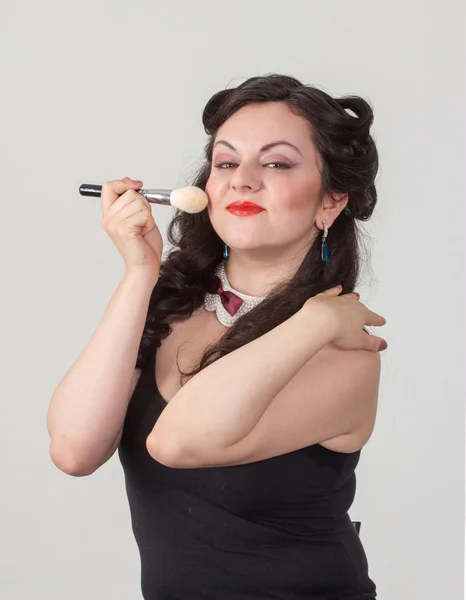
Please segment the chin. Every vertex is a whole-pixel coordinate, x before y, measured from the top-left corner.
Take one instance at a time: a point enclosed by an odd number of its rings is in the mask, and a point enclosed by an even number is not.
[[[236,243],[232,242],[231,245],[227,240],[226,243],[228,248],[240,252],[252,252],[264,250],[264,245],[257,244],[252,242],[248,244],[242,243]]]

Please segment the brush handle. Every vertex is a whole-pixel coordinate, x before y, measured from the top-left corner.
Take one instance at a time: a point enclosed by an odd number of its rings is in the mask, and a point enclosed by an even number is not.
[[[170,199],[172,190],[162,189],[140,189],[136,191],[147,199],[151,203],[165,205],[171,205]],[[79,193],[84,196],[97,197],[101,197],[102,186],[100,185],[89,184],[85,183],[80,186]]]

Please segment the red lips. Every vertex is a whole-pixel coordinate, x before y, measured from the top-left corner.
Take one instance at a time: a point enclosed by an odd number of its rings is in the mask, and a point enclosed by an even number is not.
[[[265,209],[254,203],[247,201],[239,201],[232,203],[227,206],[227,210],[232,213],[241,216],[245,216],[258,213],[264,211]]]

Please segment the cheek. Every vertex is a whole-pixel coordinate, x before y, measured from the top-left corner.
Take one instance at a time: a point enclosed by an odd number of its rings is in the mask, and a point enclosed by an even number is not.
[[[214,176],[210,176],[206,184],[206,192],[208,196],[211,203],[215,205],[221,203],[228,192],[229,188],[228,184],[226,183],[224,179],[220,179]]]
[[[211,178],[209,175],[209,178],[207,180],[205,189],[206,193],[208,193],[211,185]]]
[[[316,204],[318,195],[318,188],[314,181],[300,180],[289,182],[282,190],[282,202],[284,207],[296,212],[308,212],[313,210]]]
[[[271,217],[274,222],[287,223],[286,227],[297,230],[306,229],[310,223],[314,221],[317,205],[315,192],[308,187],[297,187],[289,188],[280,195],[277,195],[276,200],[273,204]]]
[[[276,206],[290,214],[309,214],[313,209],[315,202],[315,196],[312,192],[312,190],[297,187],[291,188],[288,186],[282,190],[282,193],[278,192]]]
[[[211,175],[208,180],[206,186],[206,192],[209,196],[215,194],[216,192],[219,188],[219,184],[220,182],[215,178],[216,177]]]
[[[207,208],[209,216],[212,222],[218,224],[217,221],[221,212],[219,209],[222,204],[222,184],[216,178],[211,176],[207,181],[205,190],[209,200]]]

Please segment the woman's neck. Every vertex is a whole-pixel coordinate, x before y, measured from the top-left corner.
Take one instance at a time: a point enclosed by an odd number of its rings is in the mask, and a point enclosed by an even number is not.
[[[279,284],[292,278],[298,269],[300,262],[288,260],[282,260],[281,262],[269,261],[251,260],[235,256],[229,256],[225,263],[225,271],[228,282],[232,288],[241,293],[257,297],[265,297]]]

